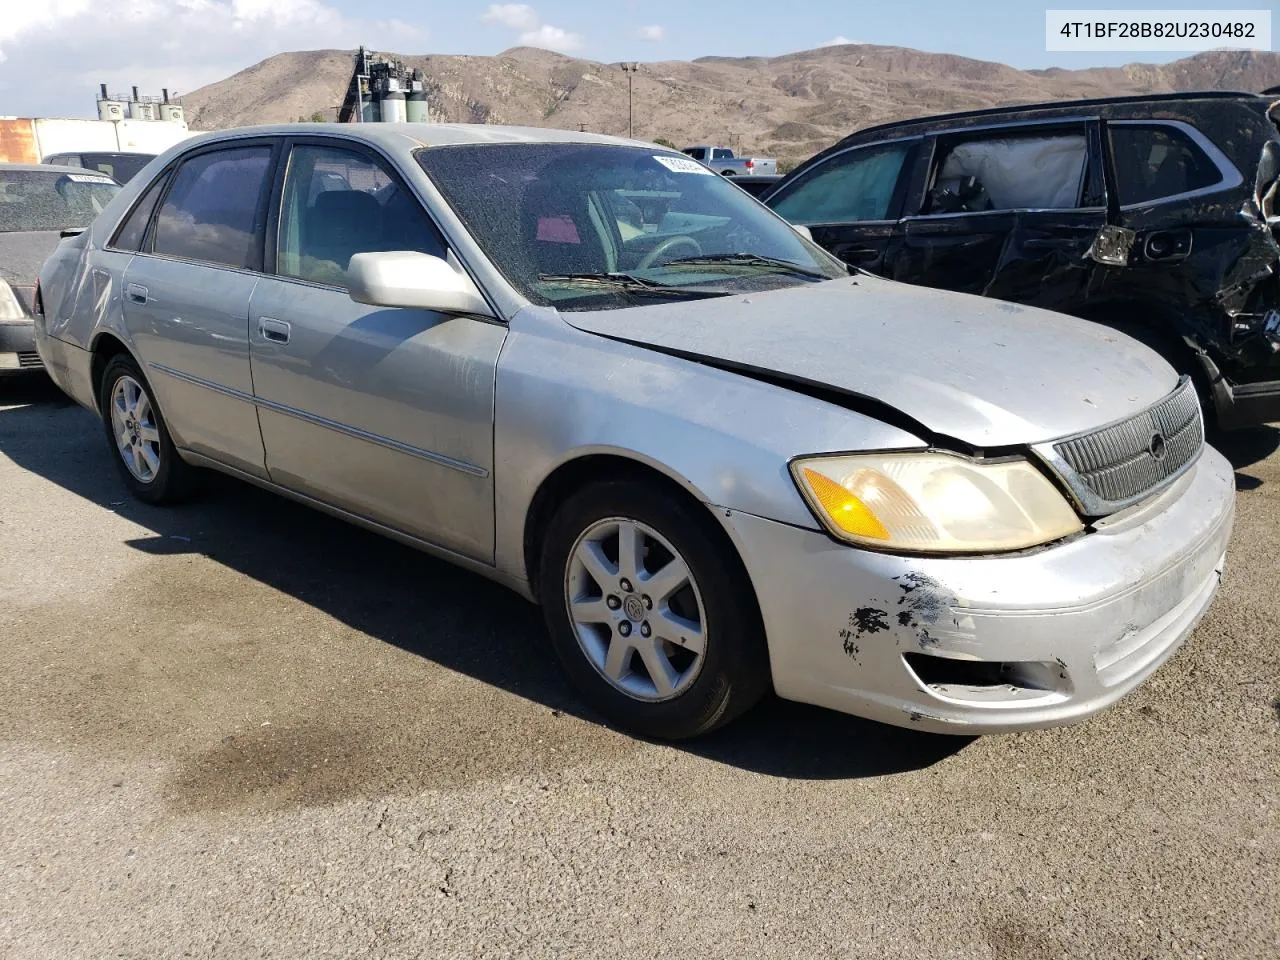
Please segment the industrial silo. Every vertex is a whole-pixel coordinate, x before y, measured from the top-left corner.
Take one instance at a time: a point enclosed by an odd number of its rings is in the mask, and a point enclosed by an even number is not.
[[[428,103],[420,70],[415,70],[406,101],[406,120],[411,123],[428,122]]]
[[[99,121],[117,121],[125,119],[126,109],[124,102],[111,98],[109,94],[105,83],[100,85],[100,95],[97,105]]]
[[[184,112],[181,104],[170,102],[168,88],[162,90],[162,101],[159,106],[159,119],[162,121],[180,123],[184,122]]]
[[[401,90],[399,81],[394,78],[389,78],[383,91],[380,103],[381,116],[382,122],[397,123],[402,123],[406,121],[407,110],[405,93]]]
[[[132,98],[128,104],[128,114],[131,119],[152,121],[156,119],[154,103],[139,100],[138,89],[135,85],[132,89]]]

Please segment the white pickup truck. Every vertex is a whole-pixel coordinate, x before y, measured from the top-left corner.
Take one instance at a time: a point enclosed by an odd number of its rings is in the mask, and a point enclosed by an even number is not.
[[[732,149],[719,146],[699,145],[686,148],[681,152],[702,162],[720,174],[749,175],[773,175],[777,173],[777,162],[775,158],[743,157],[736,157]]]

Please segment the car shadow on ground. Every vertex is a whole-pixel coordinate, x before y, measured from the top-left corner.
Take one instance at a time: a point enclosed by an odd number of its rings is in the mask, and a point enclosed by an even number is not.
[[[1240,430],[1217,432],[1210,437],[1210,442],[1225,455],[1234,467],[1237,489],[1244,491],[1257,489],[1264,482],[1259,478],[1243,470],[1270,457],[1280,446],[1280,427],[1269,425],[1260,425]]]
[[[247,484],[210,473],[197,500],[174,508],[154,508],[132,499],[120,479],[98,422],[45,381],[0,391],[0,454],[63,488],[147,528],[153,534],[128,541],[132,547],[152,555],[201,554],[311,606],[366,635],[555,710],[601,722],[580,703],[556,666],[537,608],[497,584],[389,540]],[[933,735],[888,726],[772,697],[726,728],[677,748],[732,766],[779,777],[825,779],[876,776],[925,768],[963,749],[971,738]],[[32,438],[46,433],[55,421],[63,442],[44,444]]]

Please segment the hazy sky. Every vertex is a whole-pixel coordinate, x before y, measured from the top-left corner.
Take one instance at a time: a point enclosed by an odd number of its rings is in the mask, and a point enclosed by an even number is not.
[[[1180,55],[1045,53],[1044,7],[1126,8],[1152,5],[1140,2],[1029,3],[1024,0],[906,0],[867,2],[855,0],[545,0],[530,4],[491,4],[460,0],[448,3],[377,0],[0,0],[0,115],[92,115],[98,82],[123,91],[135,83],[152,95],[164,87],[183,92],[224,77],[280,51],[360,45],[396,53],[494,54],[520,44],[539,46],[601,61],[689,59],[707,55],[775,55],[843,41],[905,46],[1004,62],[1022,68],[1087,66],[1166,61]],[[1160,7],[1212,9],[1266,8],[1266,3],[1163,0]]]

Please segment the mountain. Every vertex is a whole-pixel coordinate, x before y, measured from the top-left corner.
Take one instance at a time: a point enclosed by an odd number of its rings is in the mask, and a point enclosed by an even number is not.
[[[910,116],[1043,100],[1211,89],[1259,90],[1280,83],[1280,53],[1245,51],[1203,53],[1163,65],[1133,64],[1117,68],[1021,70],[997,63],[895,47],[849,44],[771,57],[706,57],[695,60],[643,63],[632,77],[635,136],[645,139],[663,137],[679,144],[714,142],[797,161],[860,127]],[[629,78],[616,64],[605,64],[522,46],[496,56],[392,55],[425,72],[433,120],[521,124],[626,134]],[[191,127],[204,129],[293,120],[319,112],[333,120],[352,71],[354,51],[323,50],[283,53],[181,98]]]

